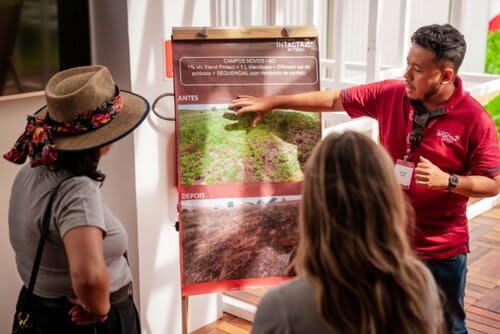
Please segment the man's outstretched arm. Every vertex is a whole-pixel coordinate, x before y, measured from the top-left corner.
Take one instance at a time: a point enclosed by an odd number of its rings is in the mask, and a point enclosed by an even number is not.
[[[235,110],[237,116],[246,113],[257,113],[252,125],[254,126],[259,123],[261,119],[274,109],[290,109],[315,112],[330,111],[343,111],[344,109],[340,100],[340,91],[315,91],[305,93],[289,95],[280,95],[260,97],[255,97],[244,95],[238,96],[229,107],[231,110]]]

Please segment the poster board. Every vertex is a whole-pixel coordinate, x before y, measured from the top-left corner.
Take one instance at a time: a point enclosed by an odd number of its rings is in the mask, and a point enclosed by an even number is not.
[[[172,38],[176,123],[178,205],[181,258],[181,291],[183,296],[253,287],[271,286],[289,278],[286,271],[297,243],[297,225],[304,164],[321,135],[320,113],[284,110],[274,110],[255,127],[251,126],[253,115],[236,116],[228,107],[238,95],[262,96],[298,93],[319,90],[319,54],[316,28],[309,26],[287,27],[215,28],[173,28]]]

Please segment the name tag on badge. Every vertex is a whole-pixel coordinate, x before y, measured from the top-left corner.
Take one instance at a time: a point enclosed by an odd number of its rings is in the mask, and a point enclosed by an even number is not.
[[[398,159],[395,166],[395,171],[397,179],[399,183],[402,187],[404,189],[408,189],[410,188],[410,184],[413,173],[414,167],[414,163],[410,161],[403,161],[405,160]]]

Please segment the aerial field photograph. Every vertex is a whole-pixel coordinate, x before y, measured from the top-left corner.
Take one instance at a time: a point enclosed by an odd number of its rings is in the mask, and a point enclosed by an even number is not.
[[[183,284],[193,284],[229,280],[270,277],[280,277],[288,275],[288,268],[298,241],[297,220],[300,201],[297,196],[281,197],[270,198],[234,199],[207,204],[202,201],[184,201],[181,214],[182,228]]]
[[[235,116],[234,111],[228,109],[228,105],[178,105],[180,179],[183,186],[199,185],[247,183],[297,182],[303,179],[302,168],[312,150],[321,137],[320,118],[319,114],[307,112],[278,110],[272,112],[255,127],[250,124],[254,115]]]

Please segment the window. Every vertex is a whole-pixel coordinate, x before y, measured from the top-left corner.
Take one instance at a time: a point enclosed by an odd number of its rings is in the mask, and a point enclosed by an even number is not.
[[[74,0],[70,1],[56,0],[2,0],[0,7],[0,95],[8,95],[43,90],[48,79],[58,71],[72,67],[90,64],[90,50],[88,12],[88,0]]]

